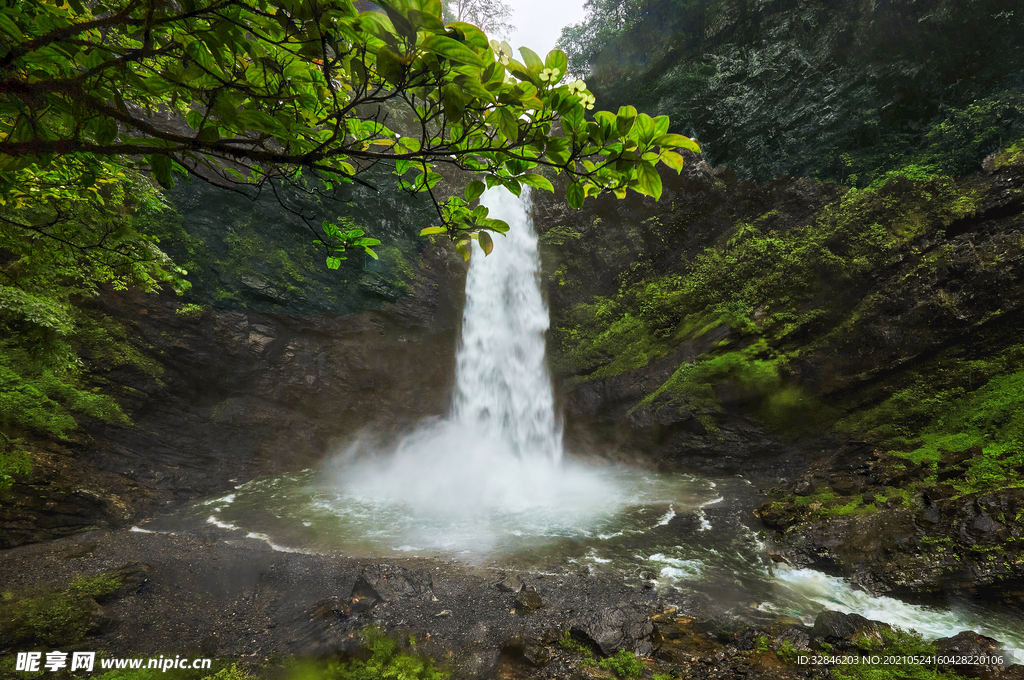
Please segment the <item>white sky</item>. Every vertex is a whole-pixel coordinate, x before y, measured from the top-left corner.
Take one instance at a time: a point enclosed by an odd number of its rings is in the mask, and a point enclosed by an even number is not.
[[[536,52],[542,58],[553,48],[564,26],[581,22],[584,17],[583,0],[506,0],[514,11],[511,22],[519,29],[507,40],[516,52],[515,58],[521,59],[517,49],[524,45]]]

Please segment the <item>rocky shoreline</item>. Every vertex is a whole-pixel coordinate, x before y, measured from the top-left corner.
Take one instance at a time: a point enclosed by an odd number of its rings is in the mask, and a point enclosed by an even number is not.
[[[607,678],[614,676],[600,662],[625,650],[641,660],[640,672],[680,678],[827,678],[829,667],[798,662],[822,654],[865,654],[883,649],[891,632],[887,625],[836,612],[821,613],[812,626],[740,605],[726,609],[704,594],[677,590],[658,591],[643,573],[627,574],[614,570],[571,570],[554,565],[543,571],[516,572],[434,558],[389,560],[277,551],[257,539],[228,540],[217,530],[179,535],[122,530],[96,531],[6,550],[0,556],[5,598],[60,589],[75,578],[108,574],[117,579],[117,588],[99,598],[85,623],[87,635],[76,643],[44,645],[13,629],[10,621],[0,628],[1,645],[7,654],[28,649],[99,651],[113,657],[173,655],[213,657],[223,664],[240,663],[256,668],[286,657],[330,658],[358,653],[366,628],[377,629],[432,658],[456,677]],[[937,642],[935,649],[948,653],[998,655],[998,643],[973,632]],[[991,664],[967,669],[971,678],[1024,678],[1024,667]]]

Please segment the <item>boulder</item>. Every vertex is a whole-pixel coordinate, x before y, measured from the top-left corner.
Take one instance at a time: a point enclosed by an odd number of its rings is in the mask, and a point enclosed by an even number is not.
[[[979,657],[983,658],[1000,657],[1005,661],[1001,664],[990,663],[986,664],[947,664],[940,667],[954,671],[965,677],[976,678],[987,678],[997,676],[1005,667],[1006,656],[999,641],[972,631],[964,631],[951,637],[941,638],[934,642],[937,657]]]
[[[388,602],[410,598],[425,601],[434,600],[432,578],[427,570],[410,570],[397,565],[384,564],[365,567],[359,574],[353,587],[351,597],[353,611],[364,611],[380,602]]]
[[[830,610],[824,610],[816,618],[811,633],[811,637],[832,644],[850,643],[855,639],[872,638],[881,639],[881,631],[886,630],[892,631],[891,626],[882,622],[870,620],[858,614],[845,614],[841,612]]]
[[[610,656],[623,649],[645,656],[651,655],[653,648],[652,635],[654,631],[653,621],[644,609],[633,603],[621,603],[614,606],[603,608],[574,622],[570,628],[570,634],[599,650],[602,655]]]
[[[535,587],[525,587],[518,594],[515,601],[516,609],[523,611],[528,611],[545,606]]]
[[[501,592],[518,593],[523,590],[525,584],[518,577],[510,575],[505,578],[501,581],[497,583],[495,587]]]

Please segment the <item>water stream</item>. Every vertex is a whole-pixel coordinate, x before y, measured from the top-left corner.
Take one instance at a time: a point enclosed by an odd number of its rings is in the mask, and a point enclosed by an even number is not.
[[[530,223],[528,203],[500,190],[489,190],[481,201],[512,226],[506,238],[499,238],[490,257],[476,249],[468,274],[461,346],[458,351],[455,398],[446,417],[425,422],[392,445],[382,446],[369,436],[355,438],[320,470],[253,480],[228,495],[199,503],[173,521],[146,525],[145,530],[171,530],[185,523],[201,523],[264,540],[278,549],[379,556],[442,555],[482,565],[542,569],[554,564],[586,569],[649,574],[666,593],[676,588],[702,591],[716,599],[808,621],[824,608],[856,613],[916,630],[933,639],[971,628],[1005,641],[1013,648],[1024,649],[1024,631],[1013,616],[967,606],[952,610],[911,605],[858,591],[846,581],[808,570],[779,569],[770,563],[755,533],[745,523],[754,489],[744,478],[710,479],[678,474],[659,474],[565,456],[543,346],[549,317],[540,292],[537,238]]]

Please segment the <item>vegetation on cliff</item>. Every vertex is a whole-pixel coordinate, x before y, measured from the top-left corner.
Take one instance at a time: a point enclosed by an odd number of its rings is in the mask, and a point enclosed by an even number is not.
[[[977,170],[983,157],[1024,134],[1024,44],[1019,40],[1020,7],[1006,0],[942,0],[885,2],[790,0],[757,3],[744,0],[588,0],[586,20],[564,30],[559,45],[568,52],[570,68],[590,82],[596,95],[611,102],[627,101],[650,113],[669,114],[676,130],[699,138],[714,164],[726,164],[761,182],[779,173],[824,178],[864,187],[886,172],[910,163],[931,164],[937,172],[956,176]]]

